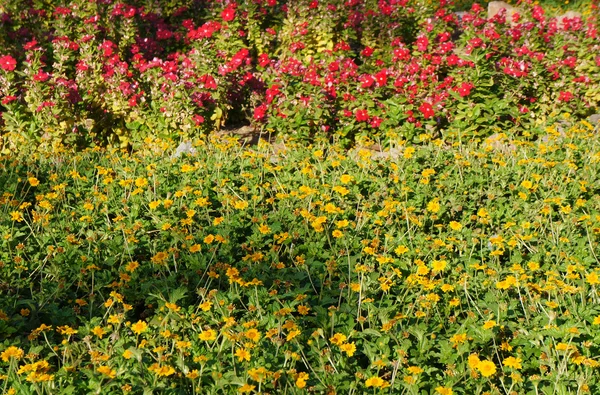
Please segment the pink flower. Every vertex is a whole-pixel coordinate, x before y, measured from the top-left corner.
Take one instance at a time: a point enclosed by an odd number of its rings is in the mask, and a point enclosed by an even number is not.
[[[434,116],[434,111],[432,106],[430,103],[424,102],[418,109],[423,115],[425,119],[428,119]]]
[[[0,57],[0,68],[4,69],[6,71],[13,71],[16,67],[16,61],[12,56],[8,55],[5,55]]]
[[[420,52],[424,52],[426,51],[429,44],[429,41],[427,37],[423,35],[422,35],[418,37],[416,41],[418,51]]]

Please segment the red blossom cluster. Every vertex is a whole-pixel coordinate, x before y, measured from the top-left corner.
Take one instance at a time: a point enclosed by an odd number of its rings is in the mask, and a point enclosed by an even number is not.
[[[406,0],[381,0],[371,5],[361,0],[336,0],[289,3],[271,0],[210,2],[204,10],[179,7],[167,16],[150,10],[140,2],[99,2],[96,11],[73,3],[68,7],[28,8],[21,14],[0,15],[12,40],[0,56],[0,69],[6,77],[0,90],[4,123],[11,121],[11,112],[31,112],[36,124],[70,122],[82,129],[88,119],[111,120],[107,127],[147,124],[157,127],[209,130],[225,121],[252,122],[267,129],[337,133],[347,136],[361,133],[376,136],[381,130],[409,126],[411,131],[429,124],[437,128],[461,127],[465,108],[486,107],[491,120],[518,122],[520,114],[551,108],[584,113],[598,104],[592,91],[599,81],[600,56],[591,56],[598,49],[596,21],[575,16],[557,20],[538,5],[522,4],[523,11],[509,17],[503,11],[488,20],[485,8],[475,3],[469,11],[457,15],[445,0],[418,11]],[[41,23],[34,29],[17,28],[17,21],[23,18],[52,18],[47,31]],[[502,100],[502,111],[490,107]],[[44,111],[51,102],[55,109],[51,114]],[[81,29],[67,28],[78,23]],[[287,17],[293,24],[282,23]]]

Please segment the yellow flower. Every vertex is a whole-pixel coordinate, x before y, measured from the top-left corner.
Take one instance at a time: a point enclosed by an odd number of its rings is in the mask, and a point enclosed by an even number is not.
[[[511,356],[503,360],[503,365],[514,369],[520,369],[522,368],[521,361],[522,363],[522,359],[520,358],[516,358]]]
[[[592,285],[600,284],[600,278],[597,273],[598,272],[590,272],[586,277],[586,282]]]
[[[383,388],[389,386],[389,384],[384,380],[377,376],[374,376],[369,378],[365,381],[365,385],[366,387]]]
[[[13,358],[18,361],[22,358],[24,354],[23,350],[19,348],[14,346],[10,346],[4,351],[0,354],[1,359],[5,362],[6,362],[10,361],[8,360]]]
[[[210,329],[200,333],[198,336],[200,340],[207,341],[213,341],[217,338],[217,334],[215,330],[211,329]]]
[[[454,290],[454,286],[450,284],[443,284],[441,288],[442,292],[446,293]]]
[[[245,384],[237,390],[239,391],[237,392],[242,393],[248,393],[253,391],[256,387],[254,385],[246,384]]]
[[[181,172],[184,173],[189,172],[194,170],[194,167],[188,164],[183,164],[181,168]]]
[[[246,209],[248,207],[248,203],[245,201],[241,200],[237,200],[234,204],[234,208],[240,210]]]
[[[457,334],[453,335],[450,339],[451,342],[454,343],[454,347],[455,347],[459,344],[466,342],[467,338],[467,334],[465,333],[461,333],[463,334]]]
[[[451,388],[439,386],[435,388],[436,393],[437,393],[441,395],[453,395],[453,392]]]
[[[202,302],[199,306],[202,311],[206,311],[205,312],[210,310],[213,304],[213,303],[209,301]]]
[[[190,245],[189,250],[190,252],[195,253],[201,251],[201,245],[199,244],[195,244],[191,246]]]
[[[447,261],[443,260],[433,260],[432,265],[433,272],[434,271],[438,271],[436,272],[442,271],[446,268],[447,264]]]
[[[439,199],[435,198],[437,199],[434,199],[428,203],[426,208],[428,212],[435,213],[439,212],[440,208]]]
[[[306,381],[308,380],[309,376],[309,374],[304,372],[300,372],[296,380],[296,386],[301,389],[305,387],[306,385]]]
[[[172,367],[167,365],[160,366],[158,363],[154,363],[147,369],[154,373],[158,376],[162,376],[167,377],[174,374],[176,370]]]
[[[352,357],[356,350],[356,346],[354,342],[350,342],[352,343],[346,343],[340,346],[340,349],[348,355],[346,356],[348,356]]]
[[[484,329],[490,329],[497,325],[495,321],[491,320],[487,321],[486,321],[483,326]]]
[[[244,336],[250,340],[256,343],[260,340],[261,336],[261,332],[253,328],[251,329],[250,329],[244,333]]]
[[[111,368],[107,366],[99,366],[97,369],[98,372],[112,379],[116,377],[116,370]]]
[[[12,221],[21,222],[24,220],[23,214],[19,211],[14,211],[10,213]]]
[[[347,195],[350,191],[346,188],[341,186],[335,186],[334,188],[333,186],[333,191],[334,191],[338,193],[343,196]]]
[[[400,245],[394,249],[395,254],[399,256],[404,254],[405,253],[409,251],[409,250],[406,246],[402,245]]]
[[[481,374],[481,375],[485,377],[489,377],[495,374],[496,372],[496,367],[495,365],[492,361],[486,360],[482,361],[480,361],[477,365],[477,369]]]
[[[159,200],[155,201],[153,201],[148,204],[149,208],[152,210],[156,209],[162,202]]]
[[[524,180],[521,184],[522,187],[526,189],[531,189],[533,185],[531,181],[527,180]]]
[[[248,374],[252,380],[259,382],[263,382],[269,372],[268,370],[263,367],[258,367],[260,368],[253,368],[248,370]]]
[[[462,224],[456,221],[451,221],[449,225],[452,230],[457,231],[461,230],[462,228]]]
[[[237,356],[239,362],[246,361],[250,361],[251,356],[249,352],[244,348],[237,348],[235,352],[235,356]]]
[[[347,184],[354,180],[354,177],[350,175],[346,174],[345,174],[340,177],[340,182],[344,183],[342,184]]]
[[[264,224],[263,224],[258,227],[260,234],[268,234],[272,231],[271,230],[268,225]]]
[[[286,341],[290,341],[296,337],[301,333],[301,331],[297,329],[293,329],[295,330],[291,330],[286,337]]]
[[[337,229],[332,232],[332,236],[335,238],[339,238],[343,237],[344,233]]]
[[[135,183],[136,187],[141,188],[147,185],[148,184],[148,180],[145,178],[137,178],[135,181]]]
[[[470,354],[468,358],[468,364],[471,369],[476,369],[480,362],[481,362],[477,354]]]
[[[409,159],[412,158],[412,157],[415,152],[416,151],[414,147],[407,147],[404,151],[403,156],[405,159]]]
[[[423,369],[417,366],[410,366],[409,368],[408,366],[408,371],[412,374],[414,375],[419,374],[423,372]]]
[[[143,321],[140,320],[136,323],[131,325],[131,328],[133,332],[137,335],[138,335],[146,331],[148,327],[147,323]]]
[[[600,325],[600,315],[598,316],[596,316],[593,321],[593,325]]]
[[[35,187],[39,185],[39,183],[40,183],[38,179],[34,177],[29,177],[28,180],[31,186]]]
[[[139,267],[139,263],[136,261],[132,261],[127,264],[125,268],[127,271],[132,273],[133,272]]]
[[[331,343],[340,346],[345,343],[347,338],[344,334],[340,333],[336,333],[334,336],[329,339]]]
[[[132,356],[133,358],[133,352],[128,349],[129,350],[124,351],[122,354],[123,358],[125,358],[127,360],[131,358]]]
[[[92,333],[101,339],[106,333],[104,329],[99,326],[95,326],[91,331],[91,333]]]

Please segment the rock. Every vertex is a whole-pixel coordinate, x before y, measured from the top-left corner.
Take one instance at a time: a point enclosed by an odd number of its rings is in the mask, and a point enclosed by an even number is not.
[[[523,11],[515,7],[514,7],[507,3],[502,1],[493,1],[488,4],[488,19],[492,18],[501,12],[502,9],[506,9],[506,21],[512,23],[512,16],[516,13],[523,15]]]
[[[593,114],[588,118],[590,123],[593,125],[597,125],[600,124],[600,114]]]
[[[181,156],[183,154],[194,154],[198,151],[194,148],[191,141],[184,141],[177,147],[175,153],[170,157],[173,158],[177,158]]]
[[[574,11],[569,11],[564,14],[560,16],[557,17],[557,27],[562,30],[564,26],[563,21],[566,19],[582,19],[582,14],[578,12]]]
[[[459,11],[455,12],[455,14],[456,15],[458,20],[461,21],[462,21],[463,17],[468,13],[465,11]]]
[[[507,141],[507,135],[504,133],[495,133],[488,137],[484,142],[484,148],[507,154],[516,151],[516,145],[511,143]]]

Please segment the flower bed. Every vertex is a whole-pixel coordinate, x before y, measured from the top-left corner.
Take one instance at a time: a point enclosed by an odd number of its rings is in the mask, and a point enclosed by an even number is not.
[[[534,143],[497,136],[480,145],[443,146],[436,142],[414,145],[405,141],[384,158],[365,148],[347,152],[325,142],[309,147],[291,143],[275,152],[269,143],[243,149],[234,139],[197,140],[195,155],[169,159],[175,145],[148,139],[144,150],[131,155],[114,150],[87,150],[76,155],[0,158],[0,182],[6,186],[0,202],[0,330],[5,336],[0,350],[2,386],[10,393],[72,391],[105,393],[155,390],[191,393],[368,392],[376,388],[395,393],[527,393],[535,390],[596,393],[600,317],[597,288],[600,283],[597,258],[600,208],[595,186],[599,172],[600,148],[592,125],[585,121],[559,131],[549,126],[542,142]]]
[[[598,238],[600,234],[598,107],[600,97],[597,5],[585,3],[579,15],[523,2],[505,11],[424,1],[221,2],[172,0],[168,2],[75,1],[58,7],[10,1],[0,4],[0,332],[0,389],[6,394],[83,393],[324,393],[491,394],[598,393],[600,331]]]
[[[128,146],[141,144],[145,137],[192,138],[221,128],[249,124],[264,133],[293,136],[311,142],[318,135],[351,147],[359,136],[386,144],[398,135],[410,140],[424,134],[456,141],[490,136],[493,127],[534,137],[563,111],[583,120],[594,112],[600,100],[600,66],[597,4],[590,3],[578,13],[567,14],[525,2],[511,10],[491,13],[476,3],[460,14],[451,2],[392,0],[371,1],[341,0],[285,3],[274,1],[221,2],[172,0],[162,7],[109,1],[75,1],[63,6],[21,8],[22,1],[8,1],[0,15],[0,88],[2,124],[0,134],[5,151],[27,142],[47,147],[60,143],[82,147],[96,145]]]

